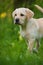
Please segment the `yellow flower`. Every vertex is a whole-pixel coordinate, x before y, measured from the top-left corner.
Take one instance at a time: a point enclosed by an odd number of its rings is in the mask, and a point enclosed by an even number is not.
[[[3,18],[7,17],[6,16],[6,13],[4,12],[2,13],[1,13],[0,17]]]

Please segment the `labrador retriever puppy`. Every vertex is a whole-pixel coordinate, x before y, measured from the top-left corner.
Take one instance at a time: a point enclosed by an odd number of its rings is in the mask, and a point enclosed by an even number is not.
[[[12,15],[14,19],[14,24],[16,24],[20,25],[20,34],[27,40],[28,46],[29,51],[32,52],[34,49],[37,53],[37,51],[39,47],[39,38],[43,37],[43,18],[41,18],[37,19],[33,18],[34,14],[34,12],[27,8],[17,8],[19,9],[15,9],[12,14]],[[33,48],[34,44],[34,42],[36,39],[36,48],[35,49]]]

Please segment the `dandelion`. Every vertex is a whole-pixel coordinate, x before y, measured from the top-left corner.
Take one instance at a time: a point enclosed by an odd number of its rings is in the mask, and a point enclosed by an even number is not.
[[[5,18],[7,14],[4,12],[5,13],[1,13],[0,17],[3,18]]]

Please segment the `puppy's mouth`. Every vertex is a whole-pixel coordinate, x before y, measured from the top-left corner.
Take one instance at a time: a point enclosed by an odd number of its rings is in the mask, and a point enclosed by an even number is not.
[[[15,24],[19,25],[23,25],[20,23],[15,23]]]

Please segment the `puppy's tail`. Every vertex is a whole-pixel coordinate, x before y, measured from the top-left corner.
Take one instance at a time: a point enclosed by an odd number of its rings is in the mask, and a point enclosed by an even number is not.
[[[43,13],[43,8],[38,5],[35,5],[36,8]]]

